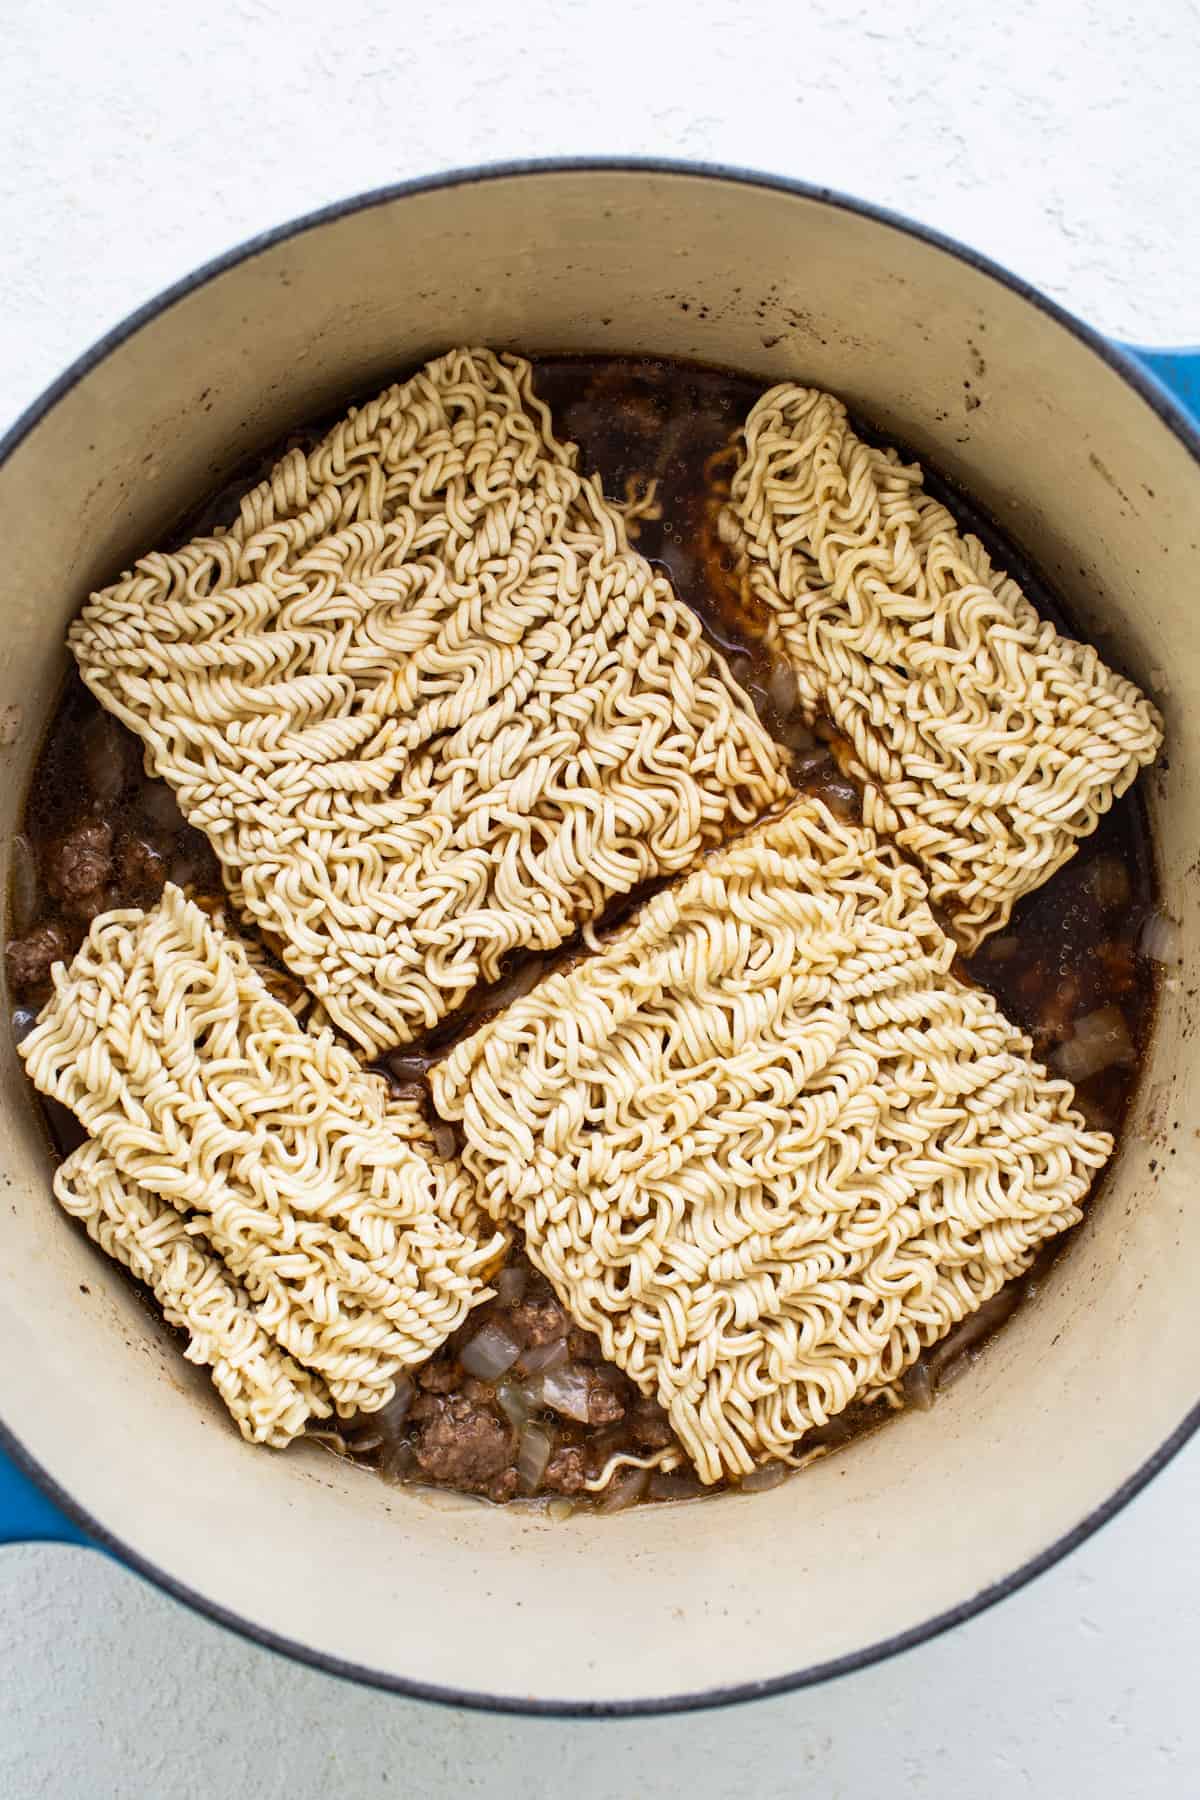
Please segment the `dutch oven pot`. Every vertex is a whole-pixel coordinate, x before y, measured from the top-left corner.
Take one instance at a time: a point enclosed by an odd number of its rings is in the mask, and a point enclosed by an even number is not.
[[[0,1441],[0,1537],[53,1537],[98,1544],[207,1613],[319,1666],[418,1695],[531,1710],[631,1711],[751,1696],[858,1666],[965,1617],[1047,1565],[1114,1512],[1189,1435],[1198,1420],[1194,1316],[1200,1269],[1197,998],[1188,981],[1200,919],[1195,823],[1200,755],[1200,641],[1194,613],[1200,531],[1200,443],[1183,409],[1200,357],[1123,352],[978,256],[897,219],[817,190],[708,168],[563,163],[491,169],[405,186],[341,205],[250,244],[170,291],[97,346],[33,407],[0,447],[2,614],[0,837],[4,866],[40,738],[65,670],[64,629],[89,589],[112,578],[192,502],[289,427],[459,341],[539,351],[657,352],[825,386],[961,483],[1028,552],[1108,658],[1152,689],[1167,714],[1167,755],[1142,782],[1160,847],[1163,906],[1184,925],[1184,979],[1169,984],[1116,1169],[1039,1293],[930,1413],[915,1413],[768,1493],[564,1521],[391,1487],[307,1444],[280,1454],[248,1447],[124,1279],[55,1208],[40,1117],[6,1031],[0,1033]]]

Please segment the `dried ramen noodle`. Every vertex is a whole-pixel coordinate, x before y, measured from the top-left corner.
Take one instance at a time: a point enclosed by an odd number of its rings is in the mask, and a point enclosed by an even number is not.
[[[54,1192],[66,1211],[83,1223],[89,1235],[107,1255],[123,1265],[154,1294],[168,1323],[186,1330],[189,1341],[184,1355],[195,1363],[209,1366],[218,1392],[246,1439],[282,1448],[303,1431],[310,1418],[327,1418],[332,1409],[326,1384],[287,1356],[261,1324],[250,1297],[174,1206],[123,1175],[98,1141],[88,1140],[55,1171]]]
[[[464,1161],[494,1219],[524,1228],[529,1254],[606,1354],[662,1406],[705,1482],[750,1471],[763,1457],[793,1459],[798,1439],[857,1399],[880,1393],[928,1346],[1028,1266],[1039,1244],[1077,1221],[1090,1178],[1113,1146],[1071,1109],[1072,1089],[1028,1060],[1029,1041],[1004,1020],[991,998],[949,974],[955,948],[933,920],[920,875],[866,829],[843,826],[818,801],[803,801],[648,903],[637,921],[591,959],[553,977],[450,1053],[432,1072],[436,1104],[465,1129]]]
[[[668,1416],[679,1443],[645,1454],[618,1448],[582,1484],[595,1493],[624,1466],[673,1468],[685,1451],[706,1483],[818,1454],[803,1440],[854,1402],[884,1397],[922,1352],[1029,1266],[1042,1243],[1077,1222],[1090,1180],[1112,1150],[989,997],[950,973],[957,949],[930,910],[937,903],[968,950],[1058,868],[1159,747],[1158,714],[1089,647],[1064,640],[924,489],[920,469],[859,441],[831,395],[784,385],[753,407],[722,523],[750,607],[796,674],[801,709],[831,723],[865,798],[862,828],[808,799],[763,820],[791,792],[786,762],[688,610],[628,541],[660,508],[652,480],[612,504],[556,438],[521,358],[457,349],[344,418],[310,453],[292,450],[244,500],[232,527],[146,559],[88,603],[69,636],[86,684],[145,743],[147,764],[216,847],[230,896],[262,932],[266,952],[169,884],[156,908],[100,916],[19,1051],[40,1090],[73,1109],[91,1136],[56,1172],[55,1195],[101,1248],[148,1286],[250,1441],[283,1447],[316,1419],[378,1410],[463,1321],[516,1232],[575,1320]],[[420,1107],[362,1069],[333,1026],[368,1054],[422,1037],[520,950],[552,951],[581,927],[592,954],[552,975],[432,1066],[437,1110],[462,1127],[462,1159],[438,1156]],[[609,900],[663,874],[681,877],[606,941],[591,930]]]
[[[147,746],[148,766],[172,785],[184,815],[212,839],[231,893],[342,1030],[369,1053],[409,1040],[434,1025],[518,948],[549,950],[645,878],[681,871],[731,823],[747,823],[787,791],[783,760],[688,611],[628,543],[622,513],[577,472],[575,447],[558,443],[521,358],[460,349],[344,418],[308,456],[294,449],[244,501],[231,529],[143,559],[122,581],[92,597],[68,638],[87,685]]]
[[[413,1102],[392,1100],[382,1078],[365,1073],[328,1029],[310,1035],[268,990],[240,944],[170,884],[153,912],[116,911],[97,919],[69,969],[55,968],[53,996],[19,1049],[36,1087],[74,1110],[125,1187],[131,1208],[166,1202],[190,1219],[252,1302],[258,1327],[289,1357],[320,1377],[339,1413],[376,1410],[392,1397],[396,1373],[431,1356],[487,1291],[480,1278],[503,1248],[502,1238],[482,1232],[466,1178],[456,1164],[435,1162]],[[114,1197],[111,1190],[95,1199],[96,1218]]]
[[[1053,874],[1159,749],[1162,721],[1135,686],[1106,668],[1093,647],[1066,639],[1038,615],[1013,580],[993,567],[977,538],[962,535],[944,507],[924,493],[921,469],[857,439],[838,400],[820,391],[785,384],[766,393],[746,419],[744,451],[720,527],[737,551],[749,599],[765,605],[797,676],[801,704],[811,718],[825,715],[850,747],[849,770],[864,786],[864,818],[924,864],[933,901],[944,908],[966,950],[1007,921],[1015,901]]]

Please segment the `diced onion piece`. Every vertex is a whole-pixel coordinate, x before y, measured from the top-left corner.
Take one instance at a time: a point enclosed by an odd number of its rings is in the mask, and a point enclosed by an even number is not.
[[[457,1149],[457,1138],[453,1126],[439,1118],[433,1118],[430,1127],[437,1155],[444,1159],[452,1159]]]
[[[1139,950],[1146,957],[1156,962],[1170,966],[1179,964],[1182,960],[1182,932],[1179,923],[1165,913],[1155,911],[1150,914],[1143,925],[1139,940]]]
[[[526,1423],[533,1408],[531,1403],[532,1397],[526,1389],[514,1382],[503,1382],[496,1389],[496,1400],[510,1423],[515,1428],[519,1429]]]
[[[1051,1060],[1056,1071],[1072,1082],[1080,1082],[1109,1067],[1133,1062],[1137,1056],[1123,1015],[1115,1005],[1087,1014],[1076,1022],[1073,1036],[1054,1050]]]
[[[641,1500],[648,1486],[650,1472],[647,1468],[626,1467],[617,1471],[604,1490],[599,1505],[599,1510],[606,1513],[613,1513],[628,1509]]]
[[[826,774],[832,766],[833,759],[827,747],[822,744],[814,744],[813,748],[795,758],[793,766],[793,770],[796,780],[802,784],[809,785]]]
[[[859,790],[853,780],[839,771],[835,764],[830,772],[822,776],[816,789],[817,795],[837,818],[845,822],[853,822],[860,814],[861,803]]]
[[[502,1268],[494,1281],[500,1303],[506,1306],[514,1305],[520,1302],[524,1295],[528,1280],[528,1268],[520,1262]]]
[[[1093,859],[1086,872],[1087,887],[1102,908],[1113,909],[1124,906],[1128,901],[1130,894],[1130,883],[1128,871],[1123,861],[1117,855],[1105,854]]]
[[[770,710],[770,699],[766,686],[753,674],[744,684],[744,689],[750,699],[755,710],[761,718]]]
[[[906,1403],[918,1410],[930,1411],[934,1403],[934,1386],[927,1360],[923,1356],[910,1369],[903,1383],[903,1391]]]
[[[504,974],[489,992],[489,1006],[485,1017],[504,1009],[518,999],[522,998],[536,987],[549,966],[549,953],[530,952],[523,952],[514,967]]]
[[[550,1518],[556,1522],[562,1522],[571,1517],[575,1510],[574,1502],[564,1497],[555,1497],[547,1503],[546,1510]]]
[[[372,1429],[357,1433],[348,1440],[350,1449],[354,1454],[361,1455],[368,1454],[382,1447],[385,1441],[384,1436],[377,1430]]]
[[[810,1428],[799,1441],[799,1449],[806,1458],[810,1455],[840,1449],[855,1436],[854,1424],[843,1413],[834,1415],[822,1426]]]
[[[371,1423],[387,1434],[395,1433],[406,1420],[415,1396],[415,1385],[412,1378],[405,1372],[396,1377],[392,1396],[385,1405],[370,1415]]]
[[[768,695],[777,714],[782,718],[786,718],[797,705],[798,695],[796,675],[790,663],[781,660],[774,663],[768,682]]]
[[[19,936],[27,932],[36,918],[40,897],[40,886],[35,852],[30,841],[24,834],[18,833],[11,839],[10,891],[11,897],[11,926],[14,933]]]
[[[813,732],[807,725],[801,713],[797,711],[790,714],[780,722],[774,734],[777,742],[794,752],[802,752],[810,750],[816,742]]]
[[[564,1416],[585,1423],[590,1421],[589,1399],[590,1385],[587,1371],[577,1365],[547,1370],[542,1381],[542,1396],[544,1404]]]
[[[648,1488],[648,1498],[654,1501],[676,1501],[697,1498],[708,1491],[697,1475],[688,1470],[666,1471],[658,1469],[651,1472]]]
[[[779,1461],[762,1465],[743,1477],[739,1485],[743,1492],[752,1493],[767,1491],[781,1484],[791,1472],[789,1465]]]
[[[745,690],[753,678],[754,670],[752,659],[744,652],[735,652],[727,656],[727,666],[731,677],[738,686]]]
[[[532,1374],[545,1372],[562,1367],[568,1361],[568,1350],[565,1338],[558,1338],[548,1343],[536,1346],[522,1352],[520,1356],[520,1366],[523,1371]]]
[[[384,1060],[388,1072],[397,1083],[403,1086],[419,1086],[426,1076],[428,1067],[427,1059],[408,1051],[398,1050],[389,1053]]]
[[[87,787],[96,800],[105,803],[115,802],[123,791],[131,769],[133,744],[117,720],[107,713],[102,713],[88,722],[83,733],[83,766]]]
[[[1026,1290],[1020,1283],[1014,1281],[1007,1284],[956,1325],[923,1358],[935,1389],[948,1385],[946,1372],[951,1366],[964,1360],[967,1352],[973,1349],[1008,1319],[1020,1304]]]
[[[534,1494],[540,1485],[553,1450],[554,1441],[551,1432],[541,1424],[532,1421],[526,1423],[520,1433],[516,1466],[521,1490],[527,1494]]]
[[[521,1348],[515,1337],[500,1321],[491,1320],[460,1350],[459,1359],[465,1371],[483,1381],[494,1381],[508,1370],[518,1359]]]

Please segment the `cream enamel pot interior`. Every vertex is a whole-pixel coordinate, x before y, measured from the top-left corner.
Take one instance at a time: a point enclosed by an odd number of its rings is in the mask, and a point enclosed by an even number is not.
[[[717,1703],[814,1680],[915,1642],[1019,1584],[1101,1522],[1173,1452],[1198,1422],[1193,1298],[1200,1281],[1197,1004],[1188,982],[1200,926],[1194,819],[1200,758],[1200,637],[1194,625],[1200,530],[1200,443],[1146,364],[1104,342],[996,268],[907,224],[821,192],[711,169],[573,163],[484,170],[367,196],[249,245],[152,304],[83,360],[20,422],[0,451],[6,653],[0,678],[4,865],[40,736],[66,665],[63,630],[89,588],[110,578],[225,473],[288,427],[458,341],[537,350],[654,351],[827,386],[960,481],[1030,554],[1107,656],[1153,690],[1167,714],[1168,755],[1143,782],[1157,830],[1164,904],[1184,924],[1185,976],[1164,993],[1150,1059],[1117,1168],[1036,1300],[1019,1312],[972,1373],[937,1401],[770,1493],[561,1522],[393,1489],[309,1446],[275,1454],[242,1444],[208,1386],[50,1198],[48,1148],[7,1032],[0,1033],[5,1128],[0,1156],[0,1418],[9,1461],[0,1480],[0,1535],[90,1539],[220,1620],[325,1668],[432,1698],[539,1711],[615,1712]],[[1195,381],[1197,363],[1162,355],[1159,375]]]

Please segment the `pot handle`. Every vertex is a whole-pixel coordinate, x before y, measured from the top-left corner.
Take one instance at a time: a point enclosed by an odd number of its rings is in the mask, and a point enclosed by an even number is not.
[[[91,1547],[91,1541],[4,1449],[0,1447],[0,1545],[21,1542],[55,1542]]]
[[[1196,423],[1200,424],[1200,346],[1174,349],[1147,348],[1123,344],[1123,349],[1130,355],[1159,383]]]

